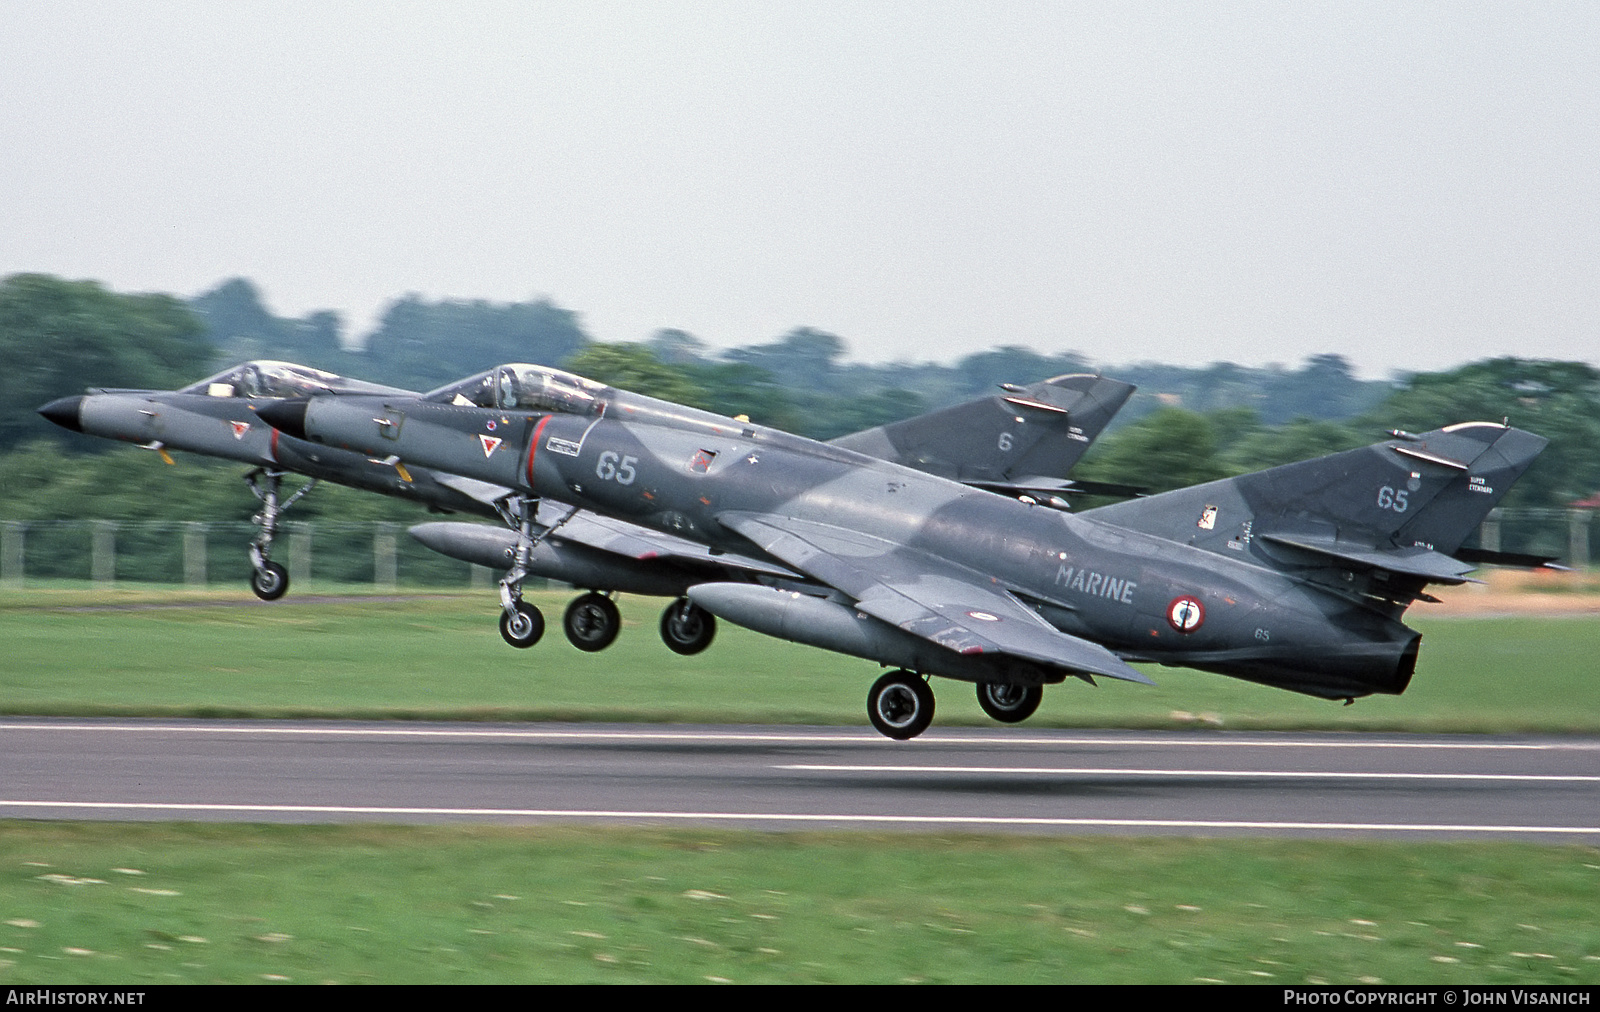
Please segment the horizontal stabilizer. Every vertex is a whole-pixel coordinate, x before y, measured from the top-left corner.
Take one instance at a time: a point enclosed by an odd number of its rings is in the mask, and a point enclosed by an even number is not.
[[[1261,539],[1337,560],[1355,569],[1379,569],[1420,578],[1430,582],[1449,584],[1469,582],[1465,574],[1471,572],[1475,566],[1442,553],[1421,547],[1384,550],[1327,539],[1264,534]]]
[[[1554,564],[1559,556],[1540,555],[1506,552],[1469,548],[1463,548],[1455,551],[1455,557],[1462,561],[1476,565],[1493,565],[1517,568],[1544,568],[1561,571],[1568,571],[1568,567]]]

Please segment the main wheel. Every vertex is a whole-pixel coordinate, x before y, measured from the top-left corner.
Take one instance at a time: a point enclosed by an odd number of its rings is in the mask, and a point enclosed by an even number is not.
[[[515,616],[502,611],[500,619],[500,633],[507,643],[516,648],[528,648],[537,643],[544,633],[545,621],[540,610],[524,602],[519,601],[516,605]]]
[[[977,686],[977,696],[981,707],[991,718],[1004,723],[1017,723],[1025,720],[1037,710],[1042,700],[1042,686],[1022,686],[1000,683],[979,682]]]
[[[868,694],[868,714],[873,725],[880,733],[897,740],[908,740],[922,733],[931,723],[934,713],[934,694],[924,678],[905,670],[896,670],[883,675],[873,685]]]
[[[289,577],[285,568],[280,564],[268,561],[260,569],[254,570],[250,579],[250,587],[257,597],[265,601],[274,601],[284,596],[289,588]]]
[[[709,646],[715,635],[716,623],[713,615],[684,598],[680,598],[667,607],[663,613],[660,625],[661,636],[668,648],[681,655],[691,655],[699,653]]]
[[[620,616],[617,606],[610,598],[598,593],[588,593],[573,600],[566,609],[563,620],[563,629],[570,642],[579,649],[586,652],[597,652],[611,645],[616,639],[620,630]]]

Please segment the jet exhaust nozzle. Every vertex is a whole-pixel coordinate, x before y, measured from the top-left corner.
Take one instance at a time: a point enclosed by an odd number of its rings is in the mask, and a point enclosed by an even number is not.
[[[81,411],[84,398],[81,394],[53,400],[37,409],[37,413],[57,425],[74,432],[82,432]]]

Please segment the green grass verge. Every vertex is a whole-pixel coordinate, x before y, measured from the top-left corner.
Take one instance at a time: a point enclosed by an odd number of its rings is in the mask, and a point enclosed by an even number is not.
[[[161,825],[0,822],[0,983],[320,982],[924,982],[1593,983],[1600,981],[1600,850],[1526,845],[753,833],[556,828]],[[483,592],[368,601],[304,600],[258,606],[244,596],[124,585],[111,592],[64,585],[0,593],[0,708],[12,713],[819,722],[863,725],[862,698],[874,665],[724,627],[711,651],[692,659],[669,654],[654,634],[661,601],[624,600],[624,637],[604,655],[580,654],[555,631],[529,652],[503,646],[493,628],[494,600]],[[1600,651],[1600,622],[1569,618],[1426,621],[1422,669],[1406,697],[1364,700],[1349,709],[1198,672],[1155,669],[1161,687],[1064,685],[1051,690],[1032,726],[1174,726],[1204,718],[1227,726],[1594,732],[1600,724],[1600,689],[1589,672]],[[939,723],[988,725],[966,686],[940,681]],[[553,619],[571,595],[535,595]]]
[[[1600,983],[1600,849],[1477,844],[738,833],[565,828],[317,827],[0,822],[0,983],[332,982],[355,983],[547,982],[1348,983]]]
[[[506,647],[495,631],[495,597],[483,591],[365,600],[343,588],[323,588],[343,599],[293,598],[266,606],[241,593],[201,592],[124,585],[108,592],[77,585],[0,592],[0,712],[14,714],[770,722],[864,725],[864,692],[879,670],[868,662],[776,640],[723,624],[711,649],[688,659],[666,651],[655,632],[662,600],[623,598],[624,631],[616,645],[601,654],[583,654],[566,642],[557,623],[571,593],[532,593],[551,623],[544,641],[525,652]],[[1405,696],[1364,698],[1351,707],[1186,669],[1147,668],[1159,686],[1069,683],[1051,688],[1031,726],[1164,727],[1191,725],[1239,728],[1572,733],[1600,733],[1600,618],[1427,619],[1417,618],[1424,640],[1418,673]],[[980,712],[970,685],[937,679],[938,725],[995,726]]]

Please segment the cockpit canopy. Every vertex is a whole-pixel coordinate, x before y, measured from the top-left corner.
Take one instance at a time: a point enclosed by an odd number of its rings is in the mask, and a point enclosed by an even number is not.
[[[588,414],[594,411],[599,394],[606,389],[605,385],[564,371],[544,366],[524,364],[507,364],[440,388],[425,395],[424,400],[440,403],[507,410]]]
[[[178,393],[237,398],[284,398],[305,397],[329,393],[376,394],[408,392],[349,378],[293,363],[269,360],[254,360],[230,368],[221,373],[180,389]]]

